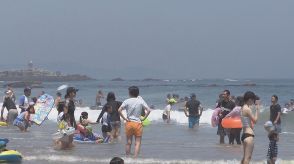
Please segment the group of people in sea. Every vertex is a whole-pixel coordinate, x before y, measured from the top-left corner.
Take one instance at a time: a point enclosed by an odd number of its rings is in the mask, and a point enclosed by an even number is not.
[[[203,108],[200,101],[198,100],[197,100],[195,92],[190,95],[190,98],[186,96],[187,97],[179,99],[179,95],[175,94],[172,95],[170,94],[167,95],[166,102],[167,106],[164,108],[162,116],[163,121],[167,123],[170,123],[171,118],[170,115],[171,111],[173,111],[173,105],[177,104],[178,103],[183,103],[183,110],[185,114],[186,117],[188,117],[188,120],[189,128],[193,128],[196,126],[194,125],[199,126],[199,121],[203,111]]]
[[[254,136],[253,125],[257,122],[259,115],[260,106],[260,102],[259,97],[250,91],[246,92],[243,96],[237,96],[239,97],[232,96],[229,90],[224,90],[219,96],[215,107],[217,112],[218,122],[217,135],[219,135],[219,143],[224,145],[225,141],[225,136],[228,136],[229,144],[234,144],[234,140],[240,146],[243,142],[244,152],[243,157],[241,162],[246,164],[250,162],[254,146]],[[279,133],[281,133],[281,116],[282,112],[281,107],[278,103],[278,95],[272,95],[271,100],[270,113],[270,117],[268,122],[266,122],[264,126],[268,134],[269,141],[270,141],[267,154],[267,162],[271,164],[276,162],[278,151],[277,143],[279,139]],[[196,99],[196,96],[193,92],[190,97],[191,98],[185,97],[184,99],[180,99],[174,95],[168,94],[166,101],[167,105],[164,110],[162,117],[165,122],[170,123],[170,113],[173,109],[172,110],[172,106],[180,101],[184,102],[184,113],[188,118],[189,128],[193,128],[195,125],[199,126],[199,120],[203,110],[200,101]],[[238,118],[241,120],[242,126],[238,128],[224,128],[222,125],[222,120],[225,118]],[[290,101],[289,105],[294,104],[294,100],[292,103]],[[256,109],[254,114],[253,109]],[[243,129],[243,133],[241,137],[241,135]]]
[[[140,149],[142,135],[143,131],[143,127],[141,121],[145,120],[148,116],[151,110],[143,98],[139,96],[139,88],[135,86],[129,87],[129,96],[131,97],[123,102],[117,101],[114,93],[110,91],[107,95],[106,102],[101,111],[100,114],[95,122],[88,120],[88,112],[82,112],[78,123],[76,123],[74,116],[75,108],[74,99],[76,95],[78,90],[72,87],[67,88],[65,99],[65,102],[61,101],[59,94],[56,99],[56,103],[57,109],[59,113],[59,119],[58,124],[64,126],[59,126],[62,133],[66,134],[66,130],[69,131],[68,128],[72,127],[78,131],[79,137],[83,142],[89,140],[99,142],[114,142],[120,139],[121,118],[126,121],[125,128],[127,142],[126,147],[126,154],[130,156],[132,141],[135,137],[135,150],[134,157],[138,156]],[[76,137],[75,134],[69,133],[68,138],[65,140],[61,138],[56,142],[56,146],[62,149],[68,148],[72,146],[72,142],[74,137]],[[102,126],[101,129],[103,135],[101,136],[97,135],[93,133],[90,124],[96,124],[101,122]],[[122,110],[126,110],[127,116],[122,113]],[[142,118],[142,110],[144,110],[144,115]],[[65,132],[62,132],[64,130],[65,128]]]
[[[287,113],[293,111],[294,111],[294,99],[291,99],[289,102],[285,103],[283,110],[282,108],[282,113]]]
[[[229,144],[234,144],[234,139],[239,144],[243,143],[243,157],[241,163],[247,164],[250,162],[254,147],[254,138],[255,136],[253,128],[254,124],[258,121],[259,117],[259,112],[261,103],[259,97],[254,93],[250,91],[246,92],[243,96],[233,97],[229,90],[224,90],[216,104],[216,108],[220,108],[218,115],[219,120],[217,132],[220,138],[219,143],[224,145],[225,141],[225,136],[227,135],[229,139]],[[281,107],[278,103],[278,95],[272,95],[271,100],[270,113],[270,117],[268,122],[264,126],[268,134],[269,141],[270,141],[267,153],[267,162],[271,164],[275,163],[278,153],[277,141],[279,140],[279,133],[281,133]],[[222,120],[229,117],[236,117],[240,118],[242,125],[240,128],[224,128],[222,125]],[[242,137],[240,134],[243,129]]]
[[[129,98],[121,102],[116,100],[115,94],[112,92],[107,93],[106,103],[103,107],[101,112],[96,121],[88,120],[88,112],[82,112],[78,122],[77,122],[74,114],[76,109],[75,103],[75,99],[78,89],[72,87],[68,87],[63,101],[59,92],[55,101],[55,105],[58,112],[58,132],[63,136],[55,140],[55,146],[61,149],[72,148],[74,137],[78,137],[84,141],[90,140],[98,143],[105,142],[113,142],[120,139],[121,119],[125,122],[126,148],[126,154],[128,157],[131,153],[131,148],[134,137],[135,143],[134,158],[138,157],[140,150],[143,132],[142,122],[147,118],[152,110],[139,94],[139,89],[136,85],[128,88]],[[241,163],[249,163],[251,158],[254,147],[254,139],[255,135],[253,129],[253,125],[257,122],[259,117],[260,103],[259,97],[249,90],[241,96],[233,97],[229,90],[224,90],[216,104],[216,108],[220,108],[218,115],[219,121],[217,131],[220,144],[224,144],[226,134],[229,139],[229,144],[234,144],[234,139],[239,144],[243,143],[244,153]],[[34,103],[36,103],[36,98],[30,99],[31,92],[31,88],[24,88],[24,95],[20,96],[19,107],[22,111],[18,114],[15,102],[15,96],[13,91],[10,87],[6,92],[1,112],[1,121],[7,121],[8,124],[12,124],[18,127],[22,131],[26,131],[31,124],[30,115],[34,113]],[[269,145],[267,157],[268,157],[268,163],[275,163],[278,152],[277,142],[279,139],[279,133],[281,133],[281,107],[278,103],[278,96],[274,94],[271,98],[270,115],[269,121],[265,125],[265,129],[268,131]],[[199,126],[199,119],[202,114],[203,108],[200,102],[196,97],[196,94],[192,93],[189,98],[184,98],[184,113],[188,118],[189,128],[194,128],[195,125]],[[162,117],[165,122],[170,123],[170,114],[173,105],[180,101],[177,96],[172,97],[168,95],[166,101],[167,105],[163,111]],[[221,121],[227,117],[240,117],[243,126],[239,128],[233,128],[227,129],[222,126]],[[97,124],[102,123],[102,136],[95,134],[92,130],[91,124]],[[8,113],[6,119],[3,118],[3,109],[7,107]],[[126,115],[121,111],[126,110]],[[242,138],[240,134],[243,129]]]
[[[20,97],[19,102],[19,107],[21,110],[19,114],[15,103],[16,99],[13,89],[9,87],[5,92],[5,95],[3,99],[3,103],[1,111],[1,115],[0,119],[1,121],[5,121],[9,124],[16,126],[22,131],[27,131],[28,127],[30,127],[32,123],[31,122],[31,114],[35,114],[34,106],[37,100],[37,96],[30,99],[31,93],[31,88],[27,87],[24,90],[24,94]],[[7,115],[6,120],[3,116],[4,110],[6,108],[8,112]]]

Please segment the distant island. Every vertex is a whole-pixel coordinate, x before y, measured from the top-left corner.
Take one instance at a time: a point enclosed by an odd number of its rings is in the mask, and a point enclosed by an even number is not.
[[[34,68],[33,63],[34,62],[30,61],[27,69],[16,70],[4,71],[0,71],[0,81],[27,82],[37,82],[35,81],[42,82],[55,82],[74,81],[78,81],[93,80],[93,79],[85,75],[73,74],[66,74],[68,75],[63,74],[59,71],[53,72],[47,70],[36,68]]]
[[[164,81],[162,79],[158,79],[150,78],[146,78],[141,81]]]
[[[142,82],[140,81],[147,82],[162,82],[160,81],[164,82],[168,82],[171,80],[167,80],[152,78],[147,78],[141,79],[131,80],[127,80],[120,77],[116,78],[110,80],[112,81],[133,81]]]
[[[115,78],[110,81],[126,81],[124,79],[120,78]]]

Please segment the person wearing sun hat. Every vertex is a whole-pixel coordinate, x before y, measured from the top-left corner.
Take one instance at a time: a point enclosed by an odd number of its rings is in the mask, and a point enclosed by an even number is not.
[[[268,132],[269,144],[267,154],[267,163],[272,164],[274,164],[277,158],[278,152],[278,147],[277,143],[279,139],[278,131],[276,129],[274,125],[271,121],[267,121],[264,125],[265,130]]]
[[[69,124],[70,126],[75,128],[76,130],[77,126],[74,114],[76,106],[75,108],[75,104],[74,99],[76,96],[76,92],[79,90],[73,87],[68,87],[66,93],[65,97],[64,114],[68,116],[69,120]]]
[[[172,109],[172,107],[177,101],[173,98],[169,99],[167,102],[168,104],[165,108],[162,115],[162,118],[164,122],[169,123],[170,121],[170,113]]]
[[[8,90],[4,93],[7,95],[5,95],[3,103],[1,112],[1,116],[0,120],[3,121],[4,121],[3,115],[4,109],[5,108],[6,108],[8,112],[6,121],[8,124],[12,124],[15,119],[18,115],[18,112],[15,104],[13,100],[13,92],[12,90]]]

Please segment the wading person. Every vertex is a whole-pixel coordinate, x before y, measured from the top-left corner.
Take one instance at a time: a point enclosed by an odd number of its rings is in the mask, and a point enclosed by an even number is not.
[[[143,121],[147,118],[150,113],[150,109],[144,100],[139,95],[139,88],[135,86],[131,86],[128,90],[129,90],[129,96],[130,98],[125,100],[122,104],[118,111],[123,119],[126,121],[125,127],[125,131],[127,140],[126,147],[126,156],[130,155],[133,137],[135,137],[135,147],[134,158],[138,157],[138,155],[140,151],[141,142],[143,131],[142,121]],[[146,115],[141,119],[140,119],[142,111],[142,110],[146,110]],[[127,117],[122,114],[122,110],[126,110]]]
[[[253,92],[249,91],[244,94],[244,104],[241,110],[241,120],[243,129],[243,133],[241,139],[241,140],[243,143],[243,157],[241,163],[244,164],[249,164],[253,152],[254,146],[254,134],[253,127],[251,123],[252,121],[254,124],[256,123],[258,119],[260,106],[260,102],[257,97]],[[255,108],[256,110],[254,115],[252,112],[252,108]]]

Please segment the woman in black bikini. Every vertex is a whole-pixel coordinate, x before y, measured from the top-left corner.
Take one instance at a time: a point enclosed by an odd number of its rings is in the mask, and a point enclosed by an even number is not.
[[[260,106],[260,102],[257,97],[253,92],[249,91],[244,94],[244,100],[245,104],[243,106],[241,110],[241,118],[242,122],[243,130],[242,138],[241,139],[243,143],[243,148],[244,152],[243,157],[241,163],[244,164],[249,164],[252,154],[254,146],[254,133],[253,128],[251,124],[251,122],[256,123],[258,119],[259,112]],[[255,103],[255,107],[256,111],[255,110],[255,115],[252,114],[252,108]]]

